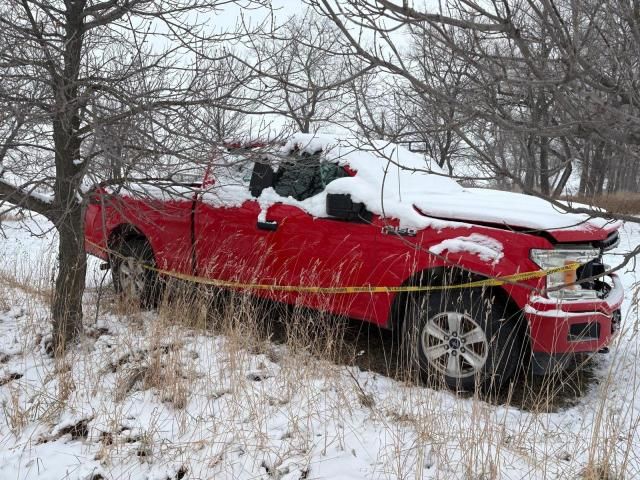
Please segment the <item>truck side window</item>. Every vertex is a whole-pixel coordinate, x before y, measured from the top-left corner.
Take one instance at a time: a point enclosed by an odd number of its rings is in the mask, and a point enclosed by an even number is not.
[[[283,162],[277,172],[274,187],[275,191],[282,197],[286,197],[290,196],[300,201],[320,193],[323,189],[319,174],[320,164],[320,152],[312,154],[304,152],[291,161]]]
[[[336,164],[322,161],[320,157],[321,151],[311,154],[304,152],[282,163],[279,168],[275,178],[274,189],[280,196],[286,197],[290,196],[300,201],[304,200],[313,196],[321,192],[331,181],[348,175],[343,168]]]
[[[330,183],[334,180],[340,178],[349,176],[344,169],[340,166],[336,164],[328,162],[321,162],[319,172],[323,189]]]

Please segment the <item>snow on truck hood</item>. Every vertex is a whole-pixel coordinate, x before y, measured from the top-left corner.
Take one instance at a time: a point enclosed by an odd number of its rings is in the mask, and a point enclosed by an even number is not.
[[[560,241],[587,241],[604,239],[610,231],[618,228],[620,222],[565,212],[547,201],[533,196],[496,190],[475,188],[464,188],[451,178],[433,161],[397,145],[381,140],[365,141],[354,138],[315,134],[297,134],[292,137],[283,148],[283,153],[287,153],[296,147],[311,154],[323,150],[326,160],[349,166],[357,174],[353,177],[340,178],[330,183],[325,190],[329,193],[349,193],[354,201],[363,203],[374,213],[399,219],[401,226],[419,229],[429,227],[441,229],[450,226],[463,226],[467,221],[546,231]],[[569,231],[573,232],[570,238],[565,234]]]
[[[585,240],[604,239],[609,231],[619,228],[619,222],[601,218],[592,218],[584,214],[567,213],[560,208],[545,200],[533,196],[489,189],[472,188],[448,195],[427,192],[413,203],[425,214],[441,218],[471,221],[549,232],[552,236],[561,237],[560,230],[570,230],[576,233],[585,233]]]

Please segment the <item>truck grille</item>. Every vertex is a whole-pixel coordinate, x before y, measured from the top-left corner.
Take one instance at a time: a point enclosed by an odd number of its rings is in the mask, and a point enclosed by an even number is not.
[[[606,251],[615,248],[618,244],[620,240],[618,230],[610,234],[606,239],[591,243],[594,247],[602,249],[602,251]]]

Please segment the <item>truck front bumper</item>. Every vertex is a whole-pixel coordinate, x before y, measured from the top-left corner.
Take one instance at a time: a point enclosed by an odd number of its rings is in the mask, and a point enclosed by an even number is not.
[[[533,357],[533,373],[543,374],[566,366],[575,355],[594,353],[607,346],[619,328],[621,316],[620,308],[624,298],[624,290],[618,275],[610,275],[610,289],[604,298],[593,300],[562,300],[556,301],[548,298],[532,297],[523,310],[529,323]]]

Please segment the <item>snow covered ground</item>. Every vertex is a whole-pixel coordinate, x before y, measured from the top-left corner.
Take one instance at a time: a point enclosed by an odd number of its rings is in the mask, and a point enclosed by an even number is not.
[[[214,335],[211,331],[184,326],[168,313],[121,314],[105,292],[100,311],[96,312],[97,288],[104,275],[91,260],[86,298],[87,337],[65,360],[54,361],[45,354],[42,341],[49,335],[47,300],[55,258],[55,236],[40,218],[4,221],[0,246],[0,477],[4,479],[132,479],[267,479],[506,478],[640,478],[640,368],[635,264],[622,273],[628,294],[624,306],[624,330],[608,355],[598,356],[589,388],[573,405],[554,412],[529,411],[399,382],[381,375],[320,360],[300,349],[293,351],[266,342],[256,343],[242,335]],[[640,226],[626,225],[618,254],[640,243]]]

